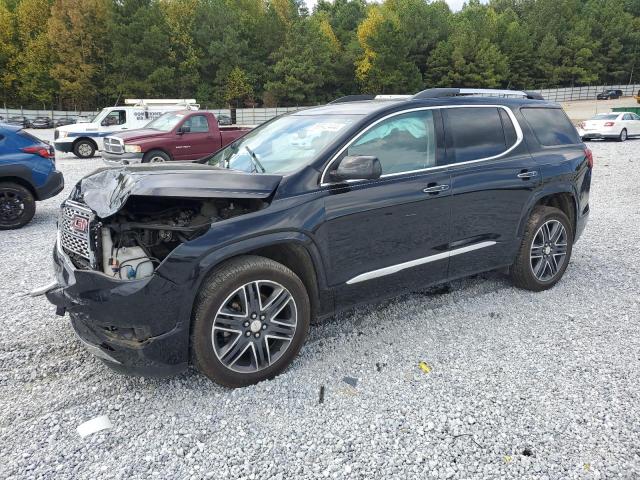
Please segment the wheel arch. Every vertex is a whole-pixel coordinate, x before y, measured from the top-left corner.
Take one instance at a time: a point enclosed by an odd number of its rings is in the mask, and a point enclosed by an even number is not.
[[[96,141],[91,137],[85,136],[81,136],[83,137],[79,137],[73,141],[72,146],[72,152],[77,144],[77,143],[83,140],[84,140],[88,141],[94,145],[95,150],[98,150],[98,145]]]
[[[570,220],[574,235],[577,227],[578,207],[577,195],[572,186],[565,186],[559,185],[552,188],[542,190],[535,196],[530,201],[525,212],[521,219],[518,230],[518,237],[522,237],[527,222],[534,208],[538,206],[549,206],[557,208],[564,212]]]
[[[193,320],[194,308],[197,295],[205,282],[221,267],[228,261],[246,255],[256,255],[271,259],[284,265],[295,273],[300,278],[308,292],[311,306],[312,319],[333,307],[325,304],[330,301],[324,297],[322,292],[327,292],[324,269],[319,251],[312,239],[303,233],[297,232],[280,232],[249,238],[210,252],[201,259],[198,266],[199,271],[197,277],[190,287],[192,294],[189,320]]]
[[[174,160],[173,155],[163,147],[154,147],[144,152],[143,153],[143,158],[152,152],[157,151],[164,153],[171,159],[169,160]]]
[[[19,176],[2,176],[0,179],[0,184],[5,183],[14,183],[19,185],[27,189],[31,193],[35,200],[39,200],[36,190],[30,182]]]

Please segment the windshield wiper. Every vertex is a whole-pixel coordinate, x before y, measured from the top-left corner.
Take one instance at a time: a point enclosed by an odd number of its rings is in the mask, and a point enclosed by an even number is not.
[[[245,148],[250,155],[250,159],[251,158],[254,165],[255,171],[257,171],[257,167],[259,167],[262,173],[263,173],[267,172],[259,160],[257,156],[249,147],[245,145]]]

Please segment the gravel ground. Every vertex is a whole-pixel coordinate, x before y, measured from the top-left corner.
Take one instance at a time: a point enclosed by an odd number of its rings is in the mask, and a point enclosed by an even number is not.
[[[313,328],[297,362],[278,379],[240,390],[225,390],[192,371],[167,379],[129,378],[114,373],[82,349],[66,318],[56,317],[46,299],[25,297],[24,293],[51,280],[50,261],[57,208],[63,196],[40,203],[34,221],[20,231],[0,232],[0,295],[2,335],[0,341],[0,478],[249,478],[540,478],[638,478],[640,474],[640,260],[640,140],[623,144],[592,142],[595,164],[591,218],[563,281],[550,291],[538,294],[514,289],[501,274],[486,274],[452,284],[450,288],[408,295],[375,308],[359,310]],[[101,164],[99,159],[83,161],[68,157],[58,160],[69,188],[82,176]],[[114,427],[83,439],[75,432],[78,424],[106,413]],[[344,376],[358,379],[355,388],[344,381]],[[324,386],[324,403],[319,403],[320,386]]]

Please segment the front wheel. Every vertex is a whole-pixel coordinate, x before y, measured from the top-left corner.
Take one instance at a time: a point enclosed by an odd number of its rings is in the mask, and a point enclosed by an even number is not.
[[[618,138],[619,141],[622,142],[626,141],[628,137],[627,131],[628,130],[624,129],[620,132],[620,134]]]
[[[7,183],[0,183],[0,230],[18,229],[30,222],[35,213],[35,199],[29,190],[18,184],[6,182]]]
[[[166,153],[160,150],[153,150],[148,152],[143,156],[142,163],[158,163],[170,161],[171,157]]]
[[[92,141],[88,140],[80,140],[75,143],[73,148],[73,152],[76,157],[84,159],[93,157],[95,153],[96,149]]]
[[[256,256],[245,256],[228,261],[219,268],[201,288],[195,303],[191,342],[193,362],[197,369],[215,382],[228,387],[242,387],[272,378],[285,370],[298,353],[306,337],[310,322],[310,305],[307,292],[301,280],[287,267],[267,258]]]
[[[515,261],[510,270],[510,275],[513,282],[517,287],[534,291],[541,291],[553,287],[562,277],[568,265],[572,253],[573,237],[573,229],[567,216],[557,208],[545,206],[538,206],[533,210],[527,223],[520,248]]]

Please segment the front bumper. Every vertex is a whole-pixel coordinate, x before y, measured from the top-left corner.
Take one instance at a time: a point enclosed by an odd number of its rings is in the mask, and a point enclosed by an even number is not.
[[[141,163],[144,153],[131,153],[115,154],[104,151],[101,154],[103,159],[106,164],[111,165],[116,165],[116,166],[132,164]]]
[[[56,306],[56,314],[69,313],[74,330],[90,353],[102,359],[107,365],[123,373],[150,376],[162,376],[178,373],[188,366],[189,354],[189,322],[180,320],[189,317],[181,300],[185,292],[174,283],[156,274],[144,279],[129,281],[118,280],[96,271],[76,269],[62,249],[57,242],[53,256],[57,285],[46,292],[47,299]]]
[[[36,188],[36,196],[37,200],[44,200],[55,196],[63,190],[64,186],[64,178],[62,173],[56,170],[54,170],[48,177],[45,183],[40,187]]]
[[[72,139],[68,139],[68,141],[65,137],[65,139],[57,140],[53,142],[53,143],[55,150],[65,153],[68,153],[73,151],[73,143]]]

